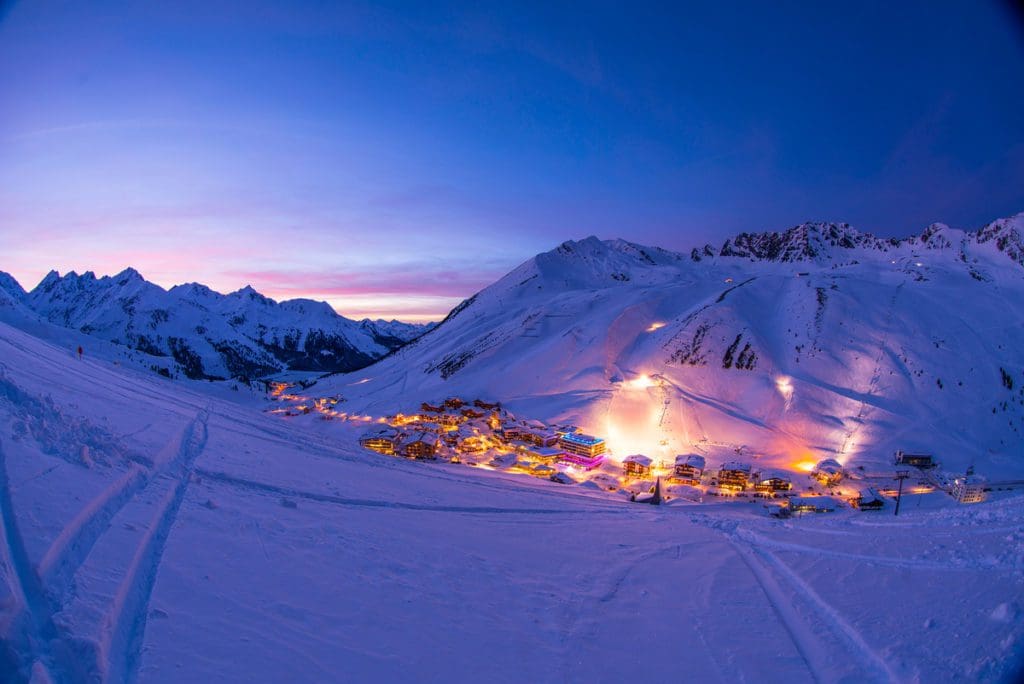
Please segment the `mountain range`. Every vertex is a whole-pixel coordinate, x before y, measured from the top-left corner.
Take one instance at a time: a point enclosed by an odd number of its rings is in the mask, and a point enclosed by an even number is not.
[[[201,284],[191,283],[164,289],[144,279],[136,270],[129,268],[113,276],[96,277],[92,272],[64,274],[52,271],[28,293],[8,274],[0,272],[0,303],[27,316],[36,315],[49,322],[154,356],[172,358],[185,376],[195,379],[254,378],[286,370],[330,372],[355,370],[369,364],[421,334],[428,326],[381,320],[354,321],[337,314],[327,303],[303,299],[275,302],[248,286],[230,294],[220,294]]]

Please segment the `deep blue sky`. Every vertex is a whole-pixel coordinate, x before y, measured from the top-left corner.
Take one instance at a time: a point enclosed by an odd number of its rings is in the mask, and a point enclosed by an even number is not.
[[[0,266],[31,286],[50,268],[113,272],[130,263],[161,285],[196,279],[227,290],[249,283],[273,295],[323,297],[345,314],[433,318],[527,257],[567,239],[597,234],[682,250],[745,230],[781,229],[809,219],[846,221],[880,235],[907,235],[936,220],[967,229],[1024,208],[1024,32],[1003,4],[982,2],[606,4],[498,3],[488,7],[441,3],[225,2],[55,2],[22,0],[0,13]]]

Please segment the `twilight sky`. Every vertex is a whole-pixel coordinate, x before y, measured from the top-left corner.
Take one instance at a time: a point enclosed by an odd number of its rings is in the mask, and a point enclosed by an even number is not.
[[[325,299],[346,316],[433,320],[531,255],[590,233],[683,250],[746,230],[779,230],[808,219],[839,220],[884,236],[910,234],[937,220],[966,229],[1024,209],[1024,31],[1007,5],[982,1],[836,3],[775,2],[639,3],[403,3],[281,2],[0,0],[0,265],[30,289],[51,268],[113,274],[130,264],[161,286],[197,280],[225,292],[249,283],[269,296]]]

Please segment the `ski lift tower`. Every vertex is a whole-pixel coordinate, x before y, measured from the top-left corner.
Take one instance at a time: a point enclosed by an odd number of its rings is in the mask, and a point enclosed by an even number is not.
[[[911,475],[909,470],[900,469],[896,471],[896,478],[898,481],[898,489],[894,516],[898,516],[902,494],[903,482]]]

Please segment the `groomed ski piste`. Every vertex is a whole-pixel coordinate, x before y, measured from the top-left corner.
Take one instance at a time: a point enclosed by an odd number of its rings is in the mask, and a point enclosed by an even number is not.
[[[0,322],[0,637],[0,680],[7,682],[269,682],[298,681],[547,682],[632,680],[828,682],[841,681],[1001,681],[1020,674],[1024,625],[1024,498],[1007,493],[975,506],[957,506],[941,493],[906,503],[899,517],[850,511],[790,520],[771,519],[757,505],[638,506],[549,482],[444,464],[425,464],[368,453],[356,444],[361,425],[275,419],[256,398],[207,383],[174,382],[116,360],[99,345],[80,360],[54,331],[46,341]]]

